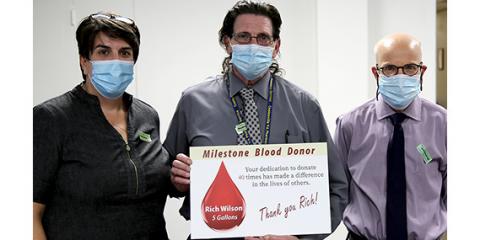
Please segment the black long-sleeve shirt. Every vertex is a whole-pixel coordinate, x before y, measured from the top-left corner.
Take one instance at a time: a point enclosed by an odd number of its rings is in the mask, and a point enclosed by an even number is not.
[[[97,97],[89,94],[79,86],[68,92],[34,107],[33,154],[33,201],[47,205],[42,221],[48,239],[159,239],[168,239],[163,212],[167,194],[176,195],[177,193],[171,184],[169,176],[168,153],[162,146],[159,134],[159,120],[157,112],[150,106],[126,93],[122,96],[128,107],[128,144],[124,141],[120,134],[112,127],[104,116]]]

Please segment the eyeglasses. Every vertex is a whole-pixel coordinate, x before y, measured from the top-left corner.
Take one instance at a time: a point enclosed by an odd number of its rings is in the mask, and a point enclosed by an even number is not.
[[[134,21],[131,19],[130,18],[117,15],[109,14],[98,13],[90,15],[91,18],[98,19],[98,18],[111,19],[120,21],[130,25],[135,25]]]
[[[234,33],[233,35],[233,39],[241,44],[246,44],[250,43],[252,38],[256,38],[257,45],[258,44],[264,46],[268,46],[272,44],[273,43],[273,39],[270,35],[262,33],[261,33],[256,36],[252,36],[250,33],[246,32],[241,32],[239,33]]]
[[[378,70],[384,75],[388,77],[392,76],[397,75],[400,68],[402,68],[404,74],[411,76],[416,75],[422,67],[424,63],[420,62],[420,64],[416,64],[412,63],[410,64],[406,64],[403,66],[395,66],[397,65],[388,64],[384,66],[379,68],[377,64],[377,70]]]

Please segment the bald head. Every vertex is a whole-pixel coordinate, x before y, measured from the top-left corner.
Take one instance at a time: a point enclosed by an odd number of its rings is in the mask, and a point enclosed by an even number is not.
[[[374,52],[376,57],[376,63],[380,66],[387,64],[392,64],[398,66],[402,66],[406,64],[413,63],[419,64],[422,60],[421,43],[414,37],[410,35],[403,33],[396,33],[384,37],[376,44],[374,48]]]

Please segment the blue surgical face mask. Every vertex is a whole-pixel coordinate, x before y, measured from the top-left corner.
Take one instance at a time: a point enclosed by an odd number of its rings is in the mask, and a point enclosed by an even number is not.
[[[244,78],[248,80],[253,80],[258,78],[267,72],[272,62],[273,47],[262,46],[255,44],[238,44],[236,45],[232,45],[232,57],[231,62]]]
[[[91,81],[96,90],[104,97],[110,99],[116,99],[122,96],[126,89],[133,80],[133,68],[134,64],[133,61],[111,60],[104,60],[100,61],[91,61],[92,67],[92,72]]]
[[[379,91],[386,103],[396,110],[402,110],[406,108],[415,98],[419,94],[420,90],[420,84],[419,75],[410,76],[403,74],[398,74],[393,76],[387,77],[380,74],[379,85]]]

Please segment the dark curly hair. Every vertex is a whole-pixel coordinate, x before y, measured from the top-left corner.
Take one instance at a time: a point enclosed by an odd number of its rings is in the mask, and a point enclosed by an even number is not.
[[[280,29],[282,22],[280,15],[278,11],[273,5],[265,3],[254,2],[250,1],[243,0],[236,3],[233,8],[229,10],[224,19],[223,24],[221,28],[218,33],[218,39],[219,43],[222,47],[226,49],[226,47],[223,41],[225,37],[231,38],[233,34],[233,27],[236,19],[239,15],[244,14],[250,14],[261,15],[267,17],[271,20],[273,32],[273,39],[276,40],[280,38]],[[231,56],[227,56],[223,61],[222,66],[222,74],[226,74],[231,68],[230,59],[231,61]],[[282,70],[279,66],[275,59],[270,67],[271,74],[281,74]]]
[[[92,52],[95,38],[99,32],[101,32],[112,38],[125,40],[132,48],[134,61],[135,63],[139,55],[140,35],[139,30],[132,19],[111,13],[107,12],[99,12],[84,18],[79,25],[76,31],[76,38],[78,47],[79,55],[89,60]],[[82,75],[83,79],[86,79],[86,75],[84,75],[82,70]]]

